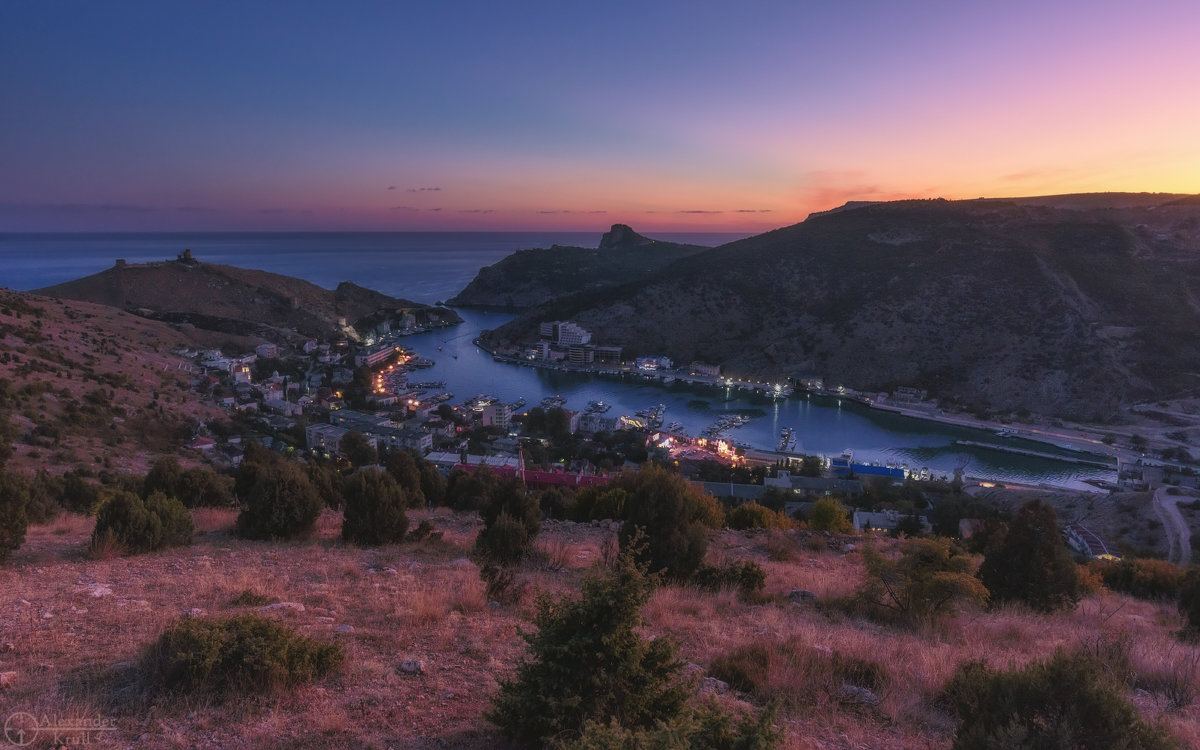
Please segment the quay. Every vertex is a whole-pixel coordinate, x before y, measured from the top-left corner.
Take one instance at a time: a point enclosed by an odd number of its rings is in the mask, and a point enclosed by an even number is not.
[[[1117,468],[1115,460],[1102,460],[1101,456],[1087,457],[1082,455],[1070,456],[1043,452],[1034,450],[968,440],[955,440],[954,444],[962,446],[987,449],[1026,456],[1048,459],[1113,470]]]

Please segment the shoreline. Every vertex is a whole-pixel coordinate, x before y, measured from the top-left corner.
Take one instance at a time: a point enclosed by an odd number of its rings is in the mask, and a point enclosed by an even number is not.
[[[1082,463],[1096,465],[1116,471],[1122,458],[1135,458],[1130,451],[1107,445],[1085,432],[1066,432],[1069,428],[1049,428],[1039,425],[993,422],[958,414],[874,402],[855,391],[840,392],[813,388],[798,388],[790,384],[776,390],[777,384],[700,375],[681,375],[674,371],[667,373],[641,373],[626,365],[592,366],[524,359],[498,353],[486,345],[480,336],[473,340],[474,345],[492,357],[494,361],[511,365],[593,376],[632,377],[667,385],[678,382],[696,385],[731,388],[770,398],[790,398],[800,393],[838,400],[848,400],[874,410],[934,423],[995,433],[1001,430],[1012,431],[1011,437],[1038,443],[1085,456],[1098,456],[1111,461],[1111,465],[1083,459]],[[1080,457],[1060,456],[990,443],[974,443],[977,447],[1021,454],[1038,454],[1042,458],[1081,464]],[[1084,448],[1070,441],[1088,443]],[[755,450],[773,452],[766,448]]]

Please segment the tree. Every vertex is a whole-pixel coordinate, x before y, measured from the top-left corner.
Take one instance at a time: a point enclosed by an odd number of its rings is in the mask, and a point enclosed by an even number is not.
[[[176,495],[178,490],[183,471],[176,457],[172,456],[162,456],[155,461],[145,478],[142,489],[142,497],[146,498],[155,492],[160,492],[170,495]]]
[[[372,469],[365,469],[357,472],[347,480],[344,493],[345,501],[342,536],[346,541],[366,545],[378,545],[402,541],[409,525],[405,510],[407,500],[405,492],[390,474]]]
[[[630,552],[653,573],[662,573],[674,580],[687,580],[702,565],[708,542],[708,530],[705,524],[705,516],[709,509],[705,501],[681,477],[655,465],[645,465],[637,472],[619,480],[618,484],[628,492],[626,519],[618,535],[621,550]],[[634,541],[643,538],[647,541],[643,544]]]
[[[411,507],[425,507],[426,501],[422,489],[422,480],[421,473],[416,460],[410,452],[402,451],[392,451],[387,457],[385,465],[388,472],[403,490],[408,498]]]
[[[538,500],[528,494],[525,487],[518,479],[500,481],[492,491],[488,500],[479,512],[486,525],[476,539],[476,549],[487,561],[499,563],[511,563],[519,561],[532,549],[533,543],[540,530],[541,509]]]
[[[803,460],[801,468],[799,472],[801,476],[810,477],[818,477],[822,476],[824,469],[823,462],[820,456],[808,456],[806,455]]]
[[[836,497],[826,496],[818,499],[814,504],[809,514],[809,528],[815,531],[828,531],[833,533],[850,534],[854,532],[854,528],[848,513]]]
[[[296,464],[279,460],[257,467],[255,482],[237,519],[237,533],[244,538],[257,539],[288,539],[310,535],[323,506],[323,502],[305,473]]]
[[[24,541],[27,528],[27,517],[25,511],[27,492],[23,484],[13,481],[11,477],[0,474],[0,561],[6,559],[10,553],[19,548]]]
[[[546,596],[539,598],[535,632],[524,635],[529,652],[513,678],[502,681],[487,717],[512,739],[539,746],[580,736],[589,720],[604,724],[614,720],[627,729],[647,729],[677,716],[685,705],[688,689],[676,678],[683,664],[677,659],[677,647],[669,638],[646,639],[636,631],[641,624],[640,610],[648,600],[654,584],[627,550],[620,557],[615,573],[592,572],[584,581],[581,597],[554,600]]]
[[[435,465],[429,461],[421,460],[420,465],[420,489],[426,505],[432,506],[444,504],[446,494],[447,484],[446,480]]]
[[[340,450],[349,462],[356,468],[376,464],[378,460],[378,454],[372,442],[360,432],[352,430],[344,435],[340,442]]]
[[[903,541],[899,559],[887,559],[870,544],[863,548],[866,576],[856,595],[860,600],[877,609],[889,611],[912,624],[928,623],[961,604],[982,605],[988,601],[988,591],[973,575],[972,559],[950,540],[914,538]]]
[[[996,601],[1023,601],[1035,610],[1047,612],[1074,605],[1081,596],[1077,567],[1062,541],[1053,507],[1034,499],[1022,506],[1003,535],[987,553],[977,575]]]

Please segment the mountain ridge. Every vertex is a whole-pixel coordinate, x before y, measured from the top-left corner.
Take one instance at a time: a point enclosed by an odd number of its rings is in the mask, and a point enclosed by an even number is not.
[[[680,362],[696,360],[722,363],[730,373],[768,377],[818,374],[829,384],[882,391],[905,385],[924,388],[955,407],[995,412],[1022,411],[1107,422],[1122,404],[1200,388],[1200,205],[1186,196],[1162,195],[1131,198],[1115,194],[1104,197],[950,201],[940,199],[858,204],[677,260],[638,282],[559,297],[528,311],[488,336],[491,346],[516,346],[534,336],[539,320],[571,319],[592,332],[596,341],[624,346],[627,354],[663,353]],[[1050,204],[1070,201],[1085,208],[1060,208]]]

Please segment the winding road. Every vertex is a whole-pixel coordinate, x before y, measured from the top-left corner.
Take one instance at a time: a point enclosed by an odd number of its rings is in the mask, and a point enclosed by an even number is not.
[[[1179,496],[1167,494],[1166,488],[1160,487],[1155,491],[1152,502],[1156,513],[1162,522],[1168,539],[1168,560],[1176,562],[1181,566],[1186,566],[1191,563],[1192,553],[1190,538],[1191,534],[1191,529],[1177,507]],[[1176,553],[1177,546],[1179,551],[1177,560]]]

